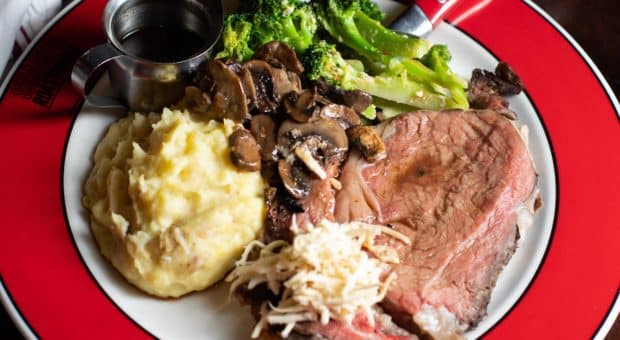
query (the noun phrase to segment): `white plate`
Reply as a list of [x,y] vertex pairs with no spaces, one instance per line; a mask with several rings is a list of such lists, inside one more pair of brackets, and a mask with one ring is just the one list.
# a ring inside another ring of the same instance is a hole
[[[227,285],[220,284],[205,291],[174,300],[157,299],[140,292],[125,281],[100,254],[89,229],[88,216],[81,204],[82,185],[91,168],[92,155],[97,144],[110,124],[117,119],[118,115],[85,106],[80,112],[71,130],[65,158],[63,183],[68,221],[79,251],[89,270],[110,299],[132,319],[151,334],[159,338],[189,339],[199,337],[213,339],[244,339],[249,337],[254,324],[248,309],[240,307],[236,302],[226,306]],[[537,271],[547,248],[552,230],[556,204],[556,178],[550,146],[537,113],[527,97],[523,94],[510,98],[510,107],[518,114],[519,122],[529,126],[529,145],[534,162],[539,173],[539,186],[544,205],[534,219],[534,226],[526,235],[522,235],[520,246],[500,276],[488,306],[488,314],[477,327],[467,333],[467,338],[476,338],[483,334],[499,321],[510,309],[524,292]],[[452,67],[458,74],[468,77],[474,68],[494,69],[498,60],[472,39],[452,25],[443,23],[428,37],[432,42],[447,44],[453,55]],[[392,16],[401,11],[402,6],[392,1],[379,1],[383,8]],[[106,81],[99,83],[99,91],[107,91]]]

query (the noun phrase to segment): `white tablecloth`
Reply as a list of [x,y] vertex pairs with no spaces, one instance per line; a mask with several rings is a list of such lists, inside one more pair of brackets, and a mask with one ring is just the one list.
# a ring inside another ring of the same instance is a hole
[[7,65],[17,58],[51,18],[60,10],[62,4],[62,0],[0,0],[0,81],[5,73],[5,69]]

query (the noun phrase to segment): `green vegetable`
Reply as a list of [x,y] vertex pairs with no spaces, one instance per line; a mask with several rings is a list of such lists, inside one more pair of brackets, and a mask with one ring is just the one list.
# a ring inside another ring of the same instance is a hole
[[256,1],[247,1],[242,7],[240,13],[228,15],[225,20],[222,36],[223,47],[221,52],[217,54],[216,58],[234,58],[241,62],[245,61],[251,57],[254,51],[269,42],[276,40],[285,43],[298,53],[303,52],[313,42],[318,24],[313,10],[309,3],[299,0],[260,0]]
[[317,27],[316,18],[312,9],[307,2],[297,0],[259,0],[254,2],[253,9],[250,13],[254,19],[253,21],[255,30],[253,44],[257,48],[271,41],[276,40],[283,42],[298,52],[302,52],[312,43]]
[[434,71],[442,84],[450,90],[455,100],[460,104],[467,106],[467,97],[462,89],[468,86],[467,82],[454,73],[449,67],[449,63],[452,57],[447,46],[438,44],[433,46],[421,59],[422,63]]
[[[389,30],[373,17],[373,12],[379,9],[375,6],[370,11],[368,3],[375,4],[368,0],[320,0],[315,3],[315,10],[320,26],[336,40],[356,52],[375,75],[383,79],[395,78],[394,83],[399,81],[412,84],[416,97],[405,100],[401,97],[392,101],[422,108],[431,108],[440,102],[437,98],[442,97],[445,103],[435,108],[469,108],[465,92],[467,83],[450,70],[449,63],[451,56],[445,45],[436,45],[430,48],[430,43],[424,39],[405,35]],[[425,106],[418,105],[421,101]],[[389,99],[383,96],[378,97]]]
[[340,0],[340,7],[347,8],[353,6],[358,6],[361,11],[369,17],[377,21],[381,21],[385,18],[385,14],[373,0]]
[[253,55],[254,51],[250,46],[252,28],[252,24],[249,20],[249,16],[245,14],[233,14],[226,16],[222,33],[222,40],[223,48],[216,56],[216,58],[232,58],[241,61],[248,59]]
[[376,117],[376,106],[373,104],[371,104],[362,112],[359,114],[363,117],[369,120],[374,120]]
[[[467,83],[452,71],[449,66],[451,55],[446,45],[431,45],[427,40],[392,31],[381,24],[384,14],[372,0],[258,0],[243,2],[240,12],[226,17],[222,38],[222,50],[217,54],[216,58],[233,58],[240,62],[248,60],[258,48],[267,43],[276,40],[283,42],[301,55],[307,71],[306,77],[312,80],[323,78],[331,85],[348,90],[357,89],[367,92],[383,103],[389,113],[400,109],[405,111],[417,108],[431,109],[468,108],[468,103],[465,91]],[[334,46],[315,37],[320,26],[322,36],[335,40],[350,59],[345,60]],[[374,120],[375,110],[373,106],[360,115]]]
[[315,11],[322,28],[326,30],[331,36],[339,42],[350,47],[370,61],[381,61],[385,64],[390,58],[386,55],[410,58],[419,58],[429,49],[430,44],[424,39],[395,32],[380,24],[383,14],[374,2],[370,0],[321,0],[315,3]]
[[373,99],[373,103],[376,107],[376,111],[381,111],[383,118],[388,119],[399,115],[402,113],[412,111],[411,107],[407,105],[394,102],[390,101],[380,98],[374,97]]
[[[311,46],[302,57],[302,62],[306,70],[307,77],[312,80],[323,78],[330,84],[347,90],[358,89],[366,92],[376,97],[418,108],[433,109],[440,109],[458,106],[450,97],[427,90],[423,85],[409,78],[406,69],[398,74],[372,76],[354,67],[341,56],[334,46],[323,41],[319,41]],[[373,115],[369,112],[369,116]]]

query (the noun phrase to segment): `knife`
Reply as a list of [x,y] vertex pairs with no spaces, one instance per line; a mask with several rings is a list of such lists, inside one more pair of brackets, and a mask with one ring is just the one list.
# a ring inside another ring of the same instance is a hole
[[407,10],[391,23],[389,27],[392,29],[400,32],[417,36],[425,36],[433,30],[450,11],[459,0],[418,0],[407,9]]

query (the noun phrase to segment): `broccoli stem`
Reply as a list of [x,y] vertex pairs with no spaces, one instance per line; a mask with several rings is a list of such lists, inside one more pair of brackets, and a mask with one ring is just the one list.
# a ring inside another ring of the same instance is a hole
[[469,103],[467,97],[467,96],[463,87],[456,85],[458,86],[454,86],[447,88],[449,89],[452,96],[453,102],[454,100],[455,106],[452,107],[454,108],[461,108],[465,109],[469,108]]
[[417,108],[436,110],[457,106],[449,97],[448,97],[428,91],[421,85],[398,76],[370,76],[362,72],[351,74],[342,81],[344,89],[358,89],[366,92],[373,96],[382,98]]
[[468,86],[461,78],[452,73],[436,72],[432,70],[417,60],[407,59],[402,59],[401,63],[407,71],[408,76],[411,76],[414,81],[428,84],[438,92],[443,92],[436,87],[438,86],[446,88],[452,98],[452,105],[445,108],[468,108],[469,106],[464,88]]
[[[442,83],[438,75],[432,70],[417,60],[409,59],[401,59],[397,61],[404,67],[407,72],[408,76],[417,81],[423,82],[436,83]],[[394,68],[394,62],[390,66],[390,70]]]
[[291,16],[291,20],[293,23],[293,25],[298,24],[294,27],[297,27],[298,33],[302,40],[303,46],[297,51],[303,51],[308,48],[314,39],[315,33],[315,29],[307,29],[310,27],[316,28],[316,22],[314,16],[305,15],[304,16],[305,12],[302,13],[294,12]]
[[362,36],[371,44],[384,53],[395,56],[410,58],[421,58],[430,48],[428,41],[424,39],[412,36],[408,36],[388,29],[378,21],[374,20],[361,11],[356,11],[354,18],[356,26]]
[[[341,12],[334,1],[328,1],[327,6],[327,10],[321,6],[317,9],[321,12],[318,16],[325,29],[335,38],[341,43],[351,48],[364,57],[370,60],[378,61],[384,64],[389,63],[389,57],[385,55],[378,49],[368,42],[359,31],[354,19],[354,16],[357,11],[353,8]],[[332,15],[337,12],[340,15]]]
[[415,110],[415,108],[404,104],[394,102],[377,97],[373,97],[373,104],[376,106],[377,110],[380,110],[383,117],[387,119],[394,117],[406,112],[410,112]]
[[340,87],[346,90],[359,89],[373,96],[412,107],[419,108],[437,110],[448,108],[460,107],[460,103],[454,100],[462,97],[455,97],[451,95],[448,89],[443,88],[431,81],[437,75],[418,61],[419,78],[424,80],[419,81],[411,77],[404,63],[398,63],[388,72],[373,76],[355,67],[353,62],[344,60],[334,46],[322,41],[310,47],[306,54],[302,57],[309,79],[314,80],[323,78],[329,83],[334,86]]
[[330,36],[335,39],[342,44],[343,39],[337,30],[336,26],[334,24],[331,19],[331,15],[328,15],[325,8],[321,5],[319,5],[314,8],[316,14],[317,20],[323,29],[325,29]]
[[282,26],[283,40],[286,44],[291,46],[295,50],[302,50],[308,47],[303,45],[303,41],[304,39],[299,35],[298,30],[295,26],[292,19],[288,17],[282,20],[281,19]]

